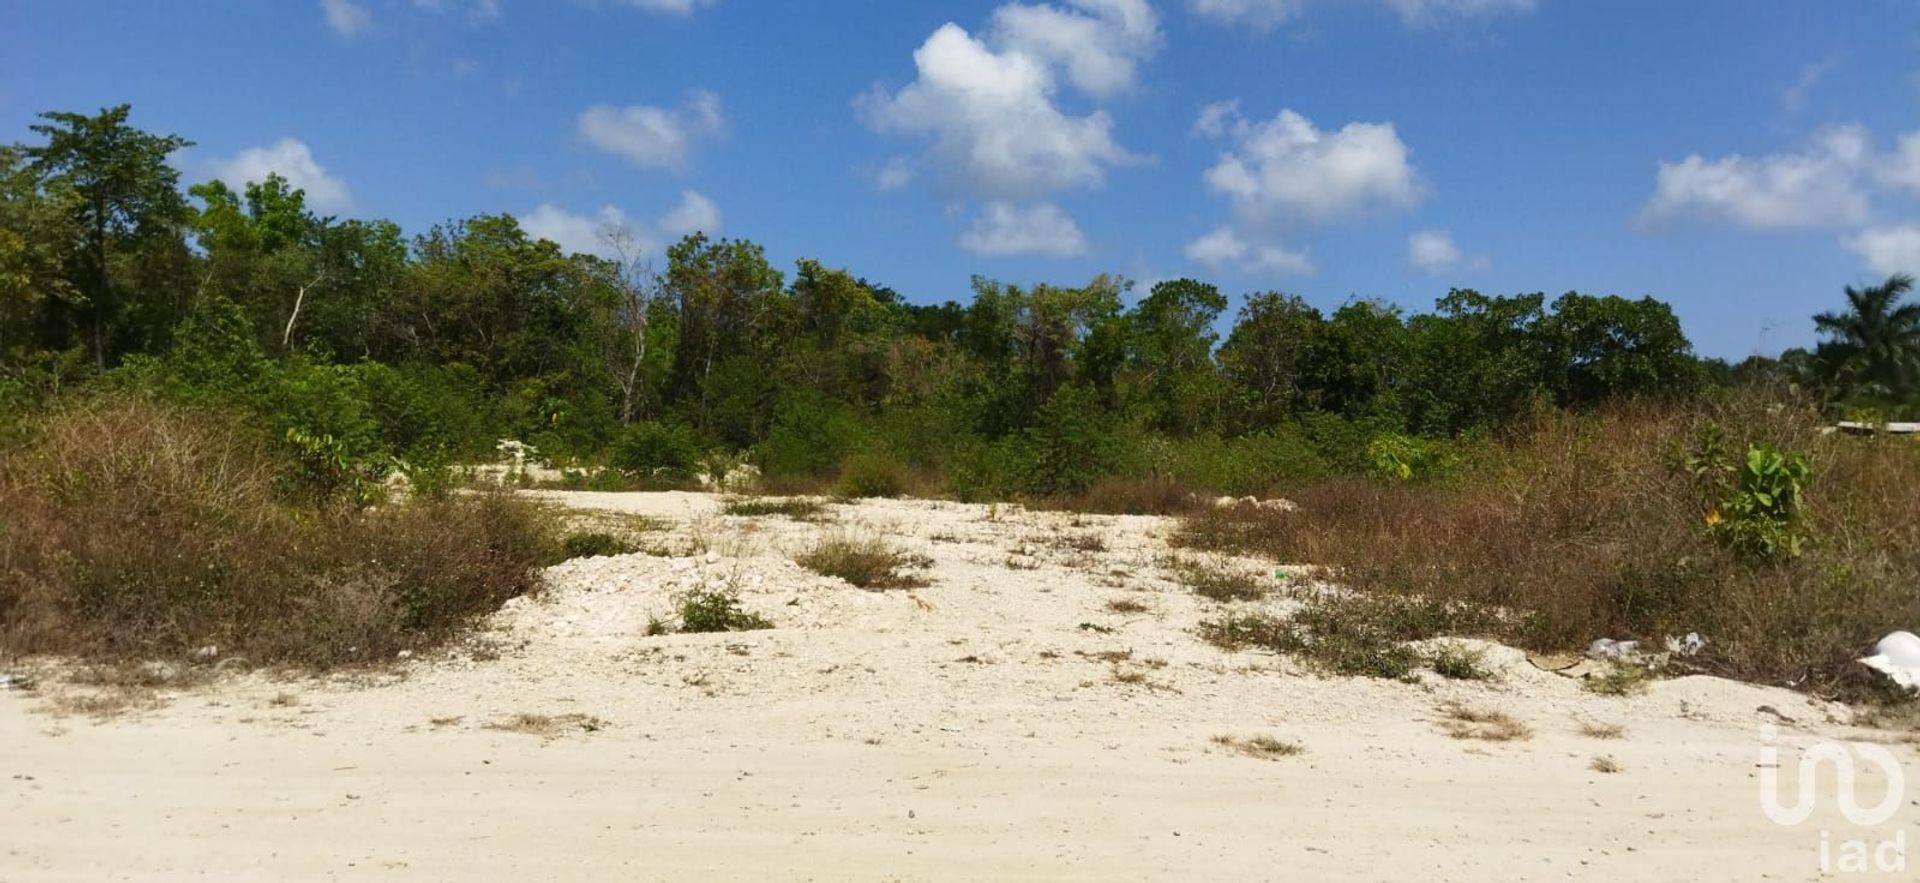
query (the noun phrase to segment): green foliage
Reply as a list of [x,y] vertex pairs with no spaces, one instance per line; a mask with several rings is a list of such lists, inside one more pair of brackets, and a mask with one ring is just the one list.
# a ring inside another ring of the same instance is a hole
[[1375,438],[1366,447],[1367,456],[1372,465],[1371,472],[1376,478],[1392,482],[1434,482],[1448,480],[1457,473],[1458,459],[1445,443],[1399,434],[1386,434]]
[[770,621],[741,607],[737,595],[730,591],[706,590],[694,590],[681,595],[676,601],[681,631],[687,633],[720,633],[772,629],[773,625]]
[[636,547],[621,538],[605,532],[578,532],[567,535],[562,542],[562,550],[566,559],[593,557],[606,557],[630,554],[636,551]]
[[704,452],[694,431],[682,423],[645,422],[628,425],[616,438],[608,453],[608,462],[611,467],[626,474],[645,477],[660,476],[676,479],[686,479],[694,474]]
[[906,468],[896,460],[881,453],[862,453],[849,458],[843,467],[837,487],[838,494],[851,498],[896,497],[906,493],[909,479]]
[[[1780,451],[1766,444],[1751,445],[1735,472],[1733,485],[1721,491],[1719,507],[1706,516],[1709,533],[1741,559],[1751,564],[1770,564],[1800,556],[1806,540],[1803,521],[1803,492],[1812,479],[1811,461],[1804,453]],[[1715,469],[1709,474],[1722,474],[1727,470]]]

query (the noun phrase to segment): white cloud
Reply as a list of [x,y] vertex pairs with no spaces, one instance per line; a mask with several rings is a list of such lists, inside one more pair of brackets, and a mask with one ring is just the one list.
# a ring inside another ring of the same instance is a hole
[[1390,123],[1349,123],[1336,132],[1318,130],[1306,117],[1287,109],[1265,124],[1246,121],[1233,109],[1210,104],[1196,126],[1231,140],[1234,145],[1204,175],[1208,188],[1229,198],[1243,223],[1324,223],[1361,215],[1375,209],[1412,207],[1424,198],[1428,189],[1409,160],[1410,152]]
[[498,20],[503,15],[499,0],[413,0],[414,7],[427,12],[441,13],[465,9],[474,21]]
[[530,237],[554,241],[567,253],[584,253],[611,258],[620,257],[610,235],[621,231],[628,235],[636,256],[661,254],[668,245],[695,232],[716,233],[723,222],[718,206],[702,194],[690,190],[684,192],[679,203],[660,217],[650,221],[630,218],[622,209],[609,205],[592,215],[574,214],[552,204],[544,204],[517,219]]
[[1858,125],[1825,129],[1805,151],[1753,158],[1735,155],[1709,161],[1696,153],[1677,163],[1660,163],[1655,193],[1642,214],[1651,221],[1686,219],[1728,222],[1742,226],[1763,229],[1862,224],[1870,217],[1870,200],[1861,180],[1871,164],[1871,148],[1866,131]]
[[1436,276],[1453,271],[1467,271],[1483,269],[1489,265],[1489,261],[1484,257],[1465,255],[1457,244],[1451,231],[1443,229],[1429,229],[1416,232],[1409,237],[1407,259],[1408,265],[1421,272]]
[[294,188],[305,191],[306,204],[319,213],[337,213],[349,210],[353,204],[351,194],[344,180],[331,174],[314,160],[308,145],[288,136],[269,146],[248,148],[227,160],[215,160],[212,164],[214,176],[238,191],[243,191],[246,184],[262,182],[271,174],[278,174]]
[[1907,189],[1920,194],[1920,132],[1912,132],[1901,138],[1894,152],[1882,160],[1879,170],[1879,179],[1889,186]]
[[640,168],[680,170],[686,167],[696,144],[724,136],[727,124],[719,98],[710,92],[696,91],[681,109],[671,109],[642,105],[619,106],[599,105],[587,109],[578,118],[578,131],[586,141],[599,149],[622,157]]
[[1781,91],[1780,98],[1783,109],[1790,113],[1797,113],[1803,108],[1808,97],[1815,88],[1838,66],[1839,60],[1837,56],[1830,56],[1822,61],[1803,66],[1800,74],[1794,83]]
[[1275,245],[1261,245],[1248,242],[1230,227],[1223,226],[1187,244],[1183,252],[1189,259],[1215,270],[1237,269],[1242,272],[1259,275],[1311,275],[1317,270],[1307,252],[1291,250]]
[[1872,272],[1882,276],[1897,273],[1920,274],[1920,225],[1908,224],[1892,227],[1869,228],[1843,240],[1845,247],[1861,257]]
[[321,0],[320,4],[326,24],[338,35],[344,38],[350,38],[360,35],[372,27],[372,18],[365,8],[349,0]]
[[1408,263],[1418,270],[1431,274],[1438,274],[1451,269],[1460,264],[1463,256],[1451,233],[1445,230],[1422,230],[1411,235],[1408,245]]
[[[1536,6],[1536,0],[1378,0],[1397,15],[1404,24],[1411,27],[1433,26],[1455,20],[1509,13],[1531,12]],[[1188,7],[1195,14],[1216,24],[1249,27],[1261,30],[1271,29],[1300,16],[1310,4],[1312,0],[1188,0]]]
[[1070,257],[1085,254],[1086,238],[1073,219],[1056,205],[1044,203],[1023,207],[994,201],[984,207],[968,230],[961,236],[960,243],[967,251],[985,256],[1034,255],[1057,257]]
[[938,28],[914,54],[919,78],[894,94],[877,89],[860,100],[859,107],[867,124],[878,131],[932,137],[931,155],[965,191],[990,200],[1033,199],[1061,189],[1103,185],[1107,168],[1136,161],[1134,157],[1114,140],[1112,119],[1103,112],[1071,117],[1054,106],[1054,75],[1043,61],[1025,53],[995,50],[952,23]]
[[1536,0],[1385,0],[1387,6],[1394,10],[1405,24],[1412,26],[1430,26],[1454,20],[1509,13],[1524,13],[1534,11]]
[[1305,8],[1307,0],[1189,0],[1189,9],[1196,15],[1222,25],[1242,25],[1260,29],[1268,29],[1284,23],[1299,15]]
[[1146,0],[1066,0],[1073,9],[1012,3],[999,7],[993,15],[993,41],[1005,51],[1021,53],[1064,68],[1068,78],[1077,88],[1096,96],[1112,95],[1134,85],[1138,65],[1156,53],[1161,43],[1158,16]]
[[893,157],[874,174],[874,184],[880,190],[889,191],[902,189],[912,182],[915,173],[911,162],[905,158]]
[[625,5],[652,12],[684,16],[691,15],[697,8],[714,4],[718,0],[617,0]]

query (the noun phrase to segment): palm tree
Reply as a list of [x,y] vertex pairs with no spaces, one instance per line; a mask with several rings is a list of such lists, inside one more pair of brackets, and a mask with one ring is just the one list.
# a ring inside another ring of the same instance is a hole
[[1813,318],[1817,329],[1828,338],[1819,345],[1816,355],[1831,383],[1846,398],[1860,397],[1891,402],[1908,402],[1920,377],[1920,302],[1900,302],[1914,286],[1914,278],[1904,273],[1891,276],[1883,284],[1859,289],[1849,286],[1844,290],[1850,306],[1846,311],[1823,313]]

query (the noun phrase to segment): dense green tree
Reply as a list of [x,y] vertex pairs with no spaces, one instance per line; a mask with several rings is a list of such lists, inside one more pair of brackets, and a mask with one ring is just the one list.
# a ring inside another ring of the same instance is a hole
[[192,143],[176,136],[152,134],[128,125],[130,106],[123,104],[91,116],[57,111],[40,115],[44,122],[29,127],[46,141],[24,151],[44,190],[69,211],[80,238],[67,277],[81,297],[50,302],[49,318],[60,331],[83,340],[96,366],[103,369],[121,354],[151,342],[148,332],[157,327],[171,327],[186,302],[177,281],[166,276],[185,264],[183,233],[189,217],[188,206],[178,188],[178,172],[167,163],[170,155]]
[[1157,283],[1129,316],[1132,335],[1130,361],[1140,375],[1137,382],[1142,388],[1151,424],[1165,431],[1186,436],[1216,423],[1222,384],[1212,356],[1218,337],[1213,325],[1226,306],[1226,297],[1214,286],[1189,279],[1178,279]]
[[1306,385],[1325,323],[1323,315],[1296,295],[1267,292],[1249,296],[1219,354],[1219,361],[1232,401],[1235,425],[1245,431],[1257,431],[1277,425],[1308,404],[1310,392]]
[[1670,306],[1650,298],[1630,300],[1616,296],[1596,297],[1569,292],[1556,300],[1539,333],[1545,337],[1546,362],[1552,373],[1550,382],[1561,404],[1590,406],[1613,397],[1655,394],[1684,394],[1698,387],[1705,376]]

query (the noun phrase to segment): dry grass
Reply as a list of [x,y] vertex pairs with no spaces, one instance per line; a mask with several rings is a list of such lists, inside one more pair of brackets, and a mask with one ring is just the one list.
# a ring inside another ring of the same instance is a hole
[[1270,760],[1299,755],[1305,751],[1304,747],[1297,743],[1263,735],[1243,739],[1228,735],[1217,735],[1212,738],[1213,743],[1236,753],[1251,757]]
[[548,517],[530,504],[496,493],[427,498],[365,511],[339,505],[315,510],[282,494],[286,465],[253,427],[224,416],[117,396],[72,404],[46,417],[26,442],[0,460],[0,653],[60,653],[101,660],[182,658],[207,645],[255,661],[323,666],[380,659],[439,640],[537,584],[538,569],[555,556]]
[[1080,493],[1037,500],[1034,505],[1041,508],[1114,515],[1163,515],[1180,514],[1197,509],[1202,498],[1189,487],[1167,478],[1139,479],[1112,477],[1098,481]]
[[1454,739],[1500,742],[1523,741],[1531,739],[1533,732],[1531,727],[1503,712],[1469,706],[1457,703],[1451,703],[1441,707],[1440,711],[1444,717],[1440,724],[1443,730]]
[[925,579],[906,571],[928,565],[925,559],[903,553],[875,535],[836,531],[827,534],[809,551],[796,559],[801,566],[820,574],[839,578],[856,587],[876,590],[920,587],[926,585]]
[[1594,756],[1589,766],[1591,770],[1604,774],[1613,774],[1621,772],[1623,768],[1610,756]]
[[[1441,487],[1352,480],[1328,481],[1290,493],[1300,510],[1288,515],[1244,506],[1204,510],[1187,518],[1173,540],[1187,547],[1329,566],[1340,583],[1362,593],[1464,602],[1512,614],[1492,623],[1492,637],[1536,651],[1580,648],[1597,636],[1641,639],[1656,647],[1668,636],[1698,631],[1714,642],[1690,663],[1714,675],[1857,695],[1873,688],[1871,676],[1852,661],[1893,623],[1920,621],[1920,518],[1920,445],[1909,438],[1822,434],[1825,421],[1807,405],[1740,394],[1687,406],[1625,404],[1596,415],[1552,414],[1513,430],[1486,456],[1468,459],[1456,481]],[[1733,451],[1760,442],[1810,455],[1815,475],[1805,494],[1809,541],[1804,556],[1775,566],[1744,566],[1709,536],[1701,520],[1708,505],[1679,463],[1709,425],[1722,427]]]
[[1110,612],[1125,615],[1145,614],[1152,612],[1152,606],[1140,600],[1129,598],[1113,598],[1106,601],[1105,608]]
[[1270,587],[1259,577],[1235,566],[1222,558],[1206,562],[1175,554],[1162,562],[1172,575],[1175,582],[1210,600],[1223,602],[1259,600],[1267,595]]
[[1580,724],[1579,731],[1583,736],[1601,740],[1612,740],[1624,738],[1628,729],[1623,725],[1587,721]]
[[536,736],[549,740],[573,733],[593,733],[608,727],[606,722],[594,716],[581,714],[548,715],[521,713],[502,720],[486,724],[486,728],[490,729]]

